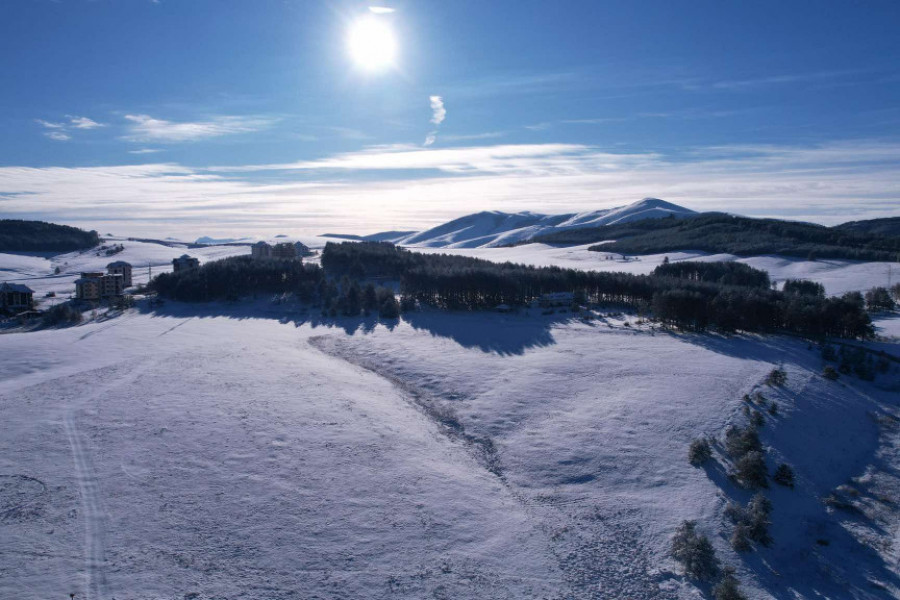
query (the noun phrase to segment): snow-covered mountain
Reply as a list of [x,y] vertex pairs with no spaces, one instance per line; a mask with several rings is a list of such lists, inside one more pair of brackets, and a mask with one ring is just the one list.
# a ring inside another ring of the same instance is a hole
[[646,198],[626,206],[589,212],[554,215],[548,215],[529,212],[507,213],[496,211],[485,211],[465,216],[422,232],[383,232],[363,238],[372,241],[389,241],[406,246],[461,248],[494,247],[506,245],[529,239],[536,236],[569,229],[613,225],[651,218],[659,218],[671,216],[684,217],[698,214],[694,211],[656,198]]

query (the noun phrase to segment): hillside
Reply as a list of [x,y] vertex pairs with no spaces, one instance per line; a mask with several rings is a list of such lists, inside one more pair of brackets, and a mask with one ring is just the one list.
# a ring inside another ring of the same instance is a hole
[[841,230],[808,223],[734,216],[721,213],[705,213],[688,219],[663,219],[638,221],[627,224],[559,232],[538,236],[531,241],[552,244],[585,244],[593,242],[604,242],[591,250],[639,255],[688,250],[749,256],[774,254],[788,256],[883,261],[895,261],[900,255],[900,239]]
[[[417,312],[385,325],[356,318],[327,326],[303,306],[260,303],[187,306],[172,302],[155,314],[130,311],[119,317],[61,330],[4,336],[5,360],[0,363],[0,442],[7,450],[0,457],[3,546],[0,550],[0,597],[33,600],[59,597],[245,599],[312,598],[602,599],[697,599],[700,591],[668,556],[671,535],[684,519],[696,519],[751,598],[890,598],[900,591],[892,536],[896,533],[896,393],[847,375],[834,383],[821,378],[822,359],[803,342],[781,338],[685,336],[654,331],[626,316],[603,314],[590,322],[553,316]],[[698,436],[722,438],[729,425],[745,425],[741,397],[759,391],[779,406],[760,429],[770,467],[789,461],[798,473],[795,489],[770,484],[772,546],[737,554],[729,544],[728,501],[746,502],[751,494],[728,479],[729,459],[720,450],[705,469],[687,462],[687,446]],[[775,389],[762,383],[775,364],[787,372],[786,384]],[[837,493],[848,509],[829,508],[821,500]]]
[[0,220],[0,252],[67,252],[89,248],[99,244],[99,237],[96,231],[85,231],[75,227],[60,225],[39,221],[13,220]]
[[893,217],[849,222],[836,226],[835,229],[852,232],[861,233],[865,233],[882,236],[895,237],[900,237],[900,217]]
[[686,217],[697,213],[683,207],[654,198],[647,198],[626,206],[580,213],[549,215],[528,212],[510,213],[495,211],[486,211],[465,216],[422,232],[385,232],[363,237],[368,241],[390,241],[399,245],[425,247],[463,248],[492,247],[513,244],[538,236],[567,231],[628,223],[648,219],[656,219],[666,217]]

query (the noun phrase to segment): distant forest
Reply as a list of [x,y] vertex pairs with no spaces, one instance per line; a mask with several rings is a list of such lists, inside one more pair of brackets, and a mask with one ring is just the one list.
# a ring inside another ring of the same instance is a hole
[[96,231],[86,231],[73,227],[37,221],[15,220],[0,220],[0,251],[6,252],[15,251],[49,251],[66,252],[90,248],[99,244],[100,240]]
[[[742,264],[687,262],[662,265],[651,275],[582,271],[494,262],[453,255],[415,253],[387,243],[367,242],[328,243],[322,254],[322,268],[297,261],[256,260],[243,256],[208,262],[197,269],[159,275],[150,286],[165,297],[189,301],[238,298],[259,293],[294,293],[301,300],[320,307],[328,315],[358,316],[361,311],[377,310],[381,316],[392,318],[419,302],[441,308],[459,310],[493,309],[500,305],[523,306],[554,292],[572,292],[574,304],[599,303],[629,307],[669,325],[687,330],[790,332],[812,337],[833,336],[852,338],[871,336],[872,328],[862,295],[853,292],[838,298],[826,298],[815,284],[792,283],[787,292],[770,289],[767,273]],[[375,287],[374,281],[398,283],[404,296],[398,304],[390,287]]]
[[890,237],[852,229],[849,225],[833,228],[807,223],[733,216],[720,213],[705,213],[693,217],[679,218],[647,219],[625,224],[558,232],[532,238],[529,242],[578,245],[611,240],[616,241],[591,247],[590,250],[628,254],[652,254],[685,250],[695,250],[712,253],[728,253],[743,256],[777,254],[807,258],[831,258],[865,260],[894,261],[900,260],[900,237]]
[[834,227],[838,230],[892,237],[900,237],[900,217],[895,217],[891,218],[885,218],[848,222]]

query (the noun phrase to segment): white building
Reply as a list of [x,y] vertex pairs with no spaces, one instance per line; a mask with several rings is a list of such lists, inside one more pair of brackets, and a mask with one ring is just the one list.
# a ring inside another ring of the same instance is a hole
[[123,261],[115,261],[107,265],[107,273],[111,275],[119,274],[123,276],[124,287],[128,288],[132,286],[132,266],[130,263]]

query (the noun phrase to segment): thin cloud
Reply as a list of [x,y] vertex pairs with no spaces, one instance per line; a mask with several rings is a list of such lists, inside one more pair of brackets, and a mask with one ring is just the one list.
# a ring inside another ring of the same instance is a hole
[[431,122],[436,125],[440,125],[446,117],[447,112],[444,105],[443,100],[440,96],[434,95],[429,97],[432,114]]
[[106,126],[86,117],[82,117],[67,115],[68,122],[54,122],[41,119],[34,120],[45,129],[44,136],[56,141],[68,141],[72,139],[71,129],[87,130]]
[[140,155],[151,154],[161,152],[161,149],[144,148],[142,149],[129,150],[128,153],[133,154]]
[[65,129],[65,123],[50,122],[45,120],[39,119],[35,119],[35,122],[41,125],[46,128],[51,129]]
[[427,147],[433,145],[436,140],[439,127],[446,117],[447,112],[441,96],[433,95],[429,97],[430,106],[432,110],[432,117],[430,122],[435,125],[435,129],[430,132],[427,135],[423,145]]
[[395,9],[387,7],[379,6],[368,6],[369,11],[375,14],[387,14],[394,13]]
[[67,115],[70,121],[70,126],[77,129],[83,129],[87,130],[96,128],[105,127],[105,124],[100,123],[86,117],[71,116]]
[[123,139],[139,142],[184,142],[195,141],[230,135],[253,132],[267,128],[275,122],[271,119],[259,117],[221,116],[208,121],[176,122],[154,118],[145,114],[129,114],[124,117],[130,124],[130,133]]

